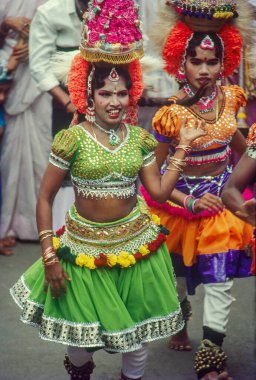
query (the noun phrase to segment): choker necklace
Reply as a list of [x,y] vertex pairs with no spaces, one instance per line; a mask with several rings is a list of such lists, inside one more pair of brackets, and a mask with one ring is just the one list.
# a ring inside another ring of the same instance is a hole
[[[215,84],[213,92],[208,96],[203,97],[195,104],[199,105],[200,109],[199,112],[202,113],[208,113],[213,111],[214,110],[213,105],[214,101],[217,97],[218,93],[218,88]],[[183,87],[183,90],[188,97],[192,98],[195,94],[187,82]]]
[[119,130],[120,126],[120,125],[115,129],[117,130],[112,129],[108,130],[106,130],[98,124],[99,123],[94,122],[94,125],[103,132],[109,135],[109,139],[108,141],[109,145],[114,146],[116,146],[120,144],[121,140],[116,133]]

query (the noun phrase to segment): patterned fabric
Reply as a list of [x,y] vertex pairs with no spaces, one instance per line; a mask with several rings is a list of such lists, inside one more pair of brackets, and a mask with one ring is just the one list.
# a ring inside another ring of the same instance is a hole
[[63,130],[58,133],[55,138],[52,147],[52,152],[50,156],[50,162],[54,165],[64,170],[70,169],[72,182],[78,193],[86,197],[92,197],[101,198],[110,196],[120,198],[126,198],[135,195],[135,182],[137,178],[137,174],[141,167],[150,165],[155,161],[154,150],[157,144],[156,140],[145,130],[137,127],[130,126],[126,126],[127,132],[123,142],[116,148],[112,150],[104,146],[100,143],[86,130],[80,124],[68,130]]
[[[221,89],[223,96],[223,102],[217,120],[207,121],[206,125],[208,129],[208,134],[195,140],[191,145],[194,151],[197,151],[209,149],[214,149],[229,144],[234,133],[237,129],[236,120],[235,116],[240,106],[245,106],[245,95],[242,89],[237,86],[232,86],[228,87],[222,86]],[[187,118],[187,125],[193,125],[200,117],[190,108],[175,104],[170,105],[172,106],[164,106],[157,112],[153,120],[153,128],[155,132],[155,137],[162,136],[178,140],[179,136],[179,131],[182,119]]]

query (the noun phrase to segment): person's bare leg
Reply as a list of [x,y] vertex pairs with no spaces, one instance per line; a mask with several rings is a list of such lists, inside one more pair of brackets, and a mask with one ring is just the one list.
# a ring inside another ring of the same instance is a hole
[[175,350],[180,351],[191,351],[192,349],[191,343],[187,332],[187,322],[185,322],[184,328],[180,331],[177,334],[173,335],[169,341],[168,347]]
[[[168,347],[175,350],[180,351],[191,351],[192,349],[191,341],[190,341],[187,330],[187,323],[191,317],[192,313],[191,306],[189,301],[186,296],[181,303],[181,308],[183,316],[183,318],[185,322],[184,328],[180,331],[174,335],[173,335],[169,341]],[[179,286],[178,289],[179,291]]]
[[215,372],[211,372],[207,374],[199,380],[233,380],[228,374],[227,372],[222,372],[222,373],[218,375],[218,373],[214,371]]

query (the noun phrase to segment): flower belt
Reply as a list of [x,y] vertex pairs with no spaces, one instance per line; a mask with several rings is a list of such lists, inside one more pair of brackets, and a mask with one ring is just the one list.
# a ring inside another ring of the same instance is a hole
[[148,228],[151,221],[151,217],[149,215],[145,214],[134,215],[131,219],[126,221],[122,221],[114,225],[107,226],[105,225],[93,225],[77,219],[77,215],[75,215],[68,211],[66,218],[66,230],[69,239],[79,242],[83,243],[83,242],[95,245],[101,244],[99,245],[103,246],[114,245],[122,243],[131,239],[134,235],[138,235],[144,232]]
[[[160,224],[160,219],[155,215],[153,215],[151,223],[158,223],[157,227],[158,231],[156,238],[142,244],[133,252],[120,249],[117,253],[104,252],[104,248],[95,255],[89,254],[86,252],[81,252],[77,254],[72,251],[71,247],[62,243],[62,238],[67,232],[65,226],[58,230],[55,237],[53,237],[53,246],[59,259],[83,267],[91,269],[95,269],[104,267],[107,268],[117,267],[126,268],[133,266],[139,261],[143,259],[148,259],[150,255],[156,252],[166,239],[166,235],[170,232]],[[108,236],[111,236],[111,232]]]

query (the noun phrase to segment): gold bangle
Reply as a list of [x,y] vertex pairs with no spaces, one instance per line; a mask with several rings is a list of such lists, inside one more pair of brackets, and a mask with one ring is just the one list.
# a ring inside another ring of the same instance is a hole
[[53,237],[53,233],[48,234],[44,235],[41,237],[39,237],[40,242],[41,242],[47,238],[49,237]]
[[42,254],[42,257],[44,257],[48,254],[54,252],[55,254],[54,248],[52,246],[48,247]]
[[39,235],[39,238],[43,235],[47,233],[53,233],[53,232],[52,228],[50,231],[50,229],[48,230],[44,230],[39,232],[38,237]]
[[45,265],[43,266],[50,266],[56,264],[54,263],[59,263],[58,257],[54,258],[53,260],[46,262],[42,263]]
[[173,156],[170,158],[170,163],[173,162],[174,162],[182,166],[186,166],[186,161],[184,159],[180,159]]

